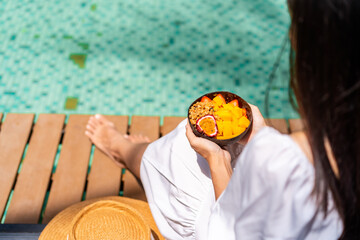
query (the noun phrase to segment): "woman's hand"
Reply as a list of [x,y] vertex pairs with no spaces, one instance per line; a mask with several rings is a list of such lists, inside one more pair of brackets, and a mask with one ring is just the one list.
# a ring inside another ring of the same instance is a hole
[[195,136],[188,122],[186,126],[186,135],[192,148],[198,153],[202,156],[208,161],[209,165],[211,165],[212,161],[217,159],[221,157],[223,159],[229,161],[231,161],[231,157],[229,152],[221,148],[215,143],[209,140]]
[[[203,138],[197,137],[193,132],[188,122],[186,128],[186,135],[192,148],[198,153],[206,159],[209,165],[213,183],[215,192],[216,200],[225,189],[227,185],[230,180],[232,173],[231,160],[231,156],[229,152],[223,149],[213,142]],[[253,138],[260,129],[266,126],[265,121],[261,113],[257,107],[253,105],[249,104],[252,110],[253,118],[253,122],[251,132],[243,139],[238,142],[244,145]]]
[[206,159],[209,165],[215,192],[215,198],[217,199],[225,189],[227,185],[230,180],[232,173],[231,160],[231,156],[229,152],[221,148],[216,144],[206,139],[195,136],[188,122],[186,128],[186,135],[192,148],[198,153]]

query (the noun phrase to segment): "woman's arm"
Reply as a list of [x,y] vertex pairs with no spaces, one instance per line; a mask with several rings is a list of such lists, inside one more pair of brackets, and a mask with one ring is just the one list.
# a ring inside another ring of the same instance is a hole
[[[231,160],[231,156],[229,152],[221,148],[215,143],[203,138],[197,137],[193,133],[189,123],[186,126],[186,135],[189,141],[192,148],[206,159],[209,165],[213,183],[214,187],[215,194],[216,200],[220,196],[225,189],[231,177],[232,173]],[[259,110],[256,106],[250,104],[252,109],[253,119],[253,125],[250,133],[245,137],[247,138],[243,139],[238,143],[245,145],[262,127],[266,126],[264,119]]]
[[214,186],[215,196],[216,200],[220,196],[225,189],[231,177],[232,173],[232,168],[230,163],[231,161],[231,157],[229,152],[221,148],[215,143],[203,138],[196,137],[192,131],[191,127],[187,122],[186,129],[186,135],[191,145],[194,150],[205,158],[209,164],[212,180]]
[[216,157],[215,155],[213,158],[209,158],[208,162],[210,167],[211,174],[214,187],[215,197],[216,201],[218,199],[227,186],[229,182],[232,175],[233,170],[231,164],[231,159],[224,155],[230,154],[226,150],[224,154],[220,154]]

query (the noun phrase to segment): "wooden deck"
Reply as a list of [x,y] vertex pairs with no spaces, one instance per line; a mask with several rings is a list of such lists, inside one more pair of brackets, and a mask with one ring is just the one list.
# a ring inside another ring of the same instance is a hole
[[[39,114],[34,122],[35,114],[7,114],[6,118],[0,122],[0,216],[5,224],[19,223],[24,224],[31,224],[48,223],[57,213],[70,205],[83,200],[106,196],[122,195],[127,197],[146,200],[145,194],[136,180],[128,171],[124,171],[118,167],[107,157],[92,145],[84,134],[89,115],[69,115],[67,120],[65,115],[59,114]],[[116,126],[122,133],[137,134],[143,134],[154,140],[166,134],[176,127],[183,117],[165,117],[161,127],[159,117],[134,116],[130,119],[126,116],[106,116],[111,120],[115,122]],[[287,120],[283,119],[267,119],[267,124],[272,125],[282,133],[288,133],[302,129],[301,121],[296,119]],[[0,121],[2,116],[0,112]]]

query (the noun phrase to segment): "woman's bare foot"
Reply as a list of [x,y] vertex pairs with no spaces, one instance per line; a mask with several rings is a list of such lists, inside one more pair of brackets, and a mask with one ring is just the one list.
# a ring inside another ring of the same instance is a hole
[[86,127],[85,135],[88,136],[92,143],[108,156],[119,164],[124,165],[122,161],[122,156],[117,146],[123,141],[125,140],[123,136],[115,127],[113,123],[109,121],[101,115],[97,115],[90,117]]
[[90,117],[86,129],[85,135],[89,137],[93,144],[113,160],[121,167],[136,168],[132,170],[137,170],[140,164],[140,159],[134,159],[143,156],[138,154],[140,149],[140,153],[145,150],[150,141],[148,137],[140,135],[123,135],[116,129],[114,124],[101,115],[97,114],[97,115]]

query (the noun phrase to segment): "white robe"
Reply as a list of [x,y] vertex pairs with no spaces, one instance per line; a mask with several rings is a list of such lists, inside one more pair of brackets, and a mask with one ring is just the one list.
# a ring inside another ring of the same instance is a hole
[[143,156],[140,171],[141,178],[151,210],[159,229],[166,239],[296,239],[336,239],[340,236],[342,229],[341,222],[331,200],[329,206],[329,215],[323,220],[323,214],[318,208],[311,194],[314,183],[314,171],[313,167],[296,144],[289,136],[283,135],[271,128],[265,127],[248,143],[244,149],[238,144],[233,145],[230,150],[232,154],[233,175],[226,189],[216,203],[209,167],[206,161],[192,149],[185,135],[185,127],[185,119],[174,131],[150,144]]

